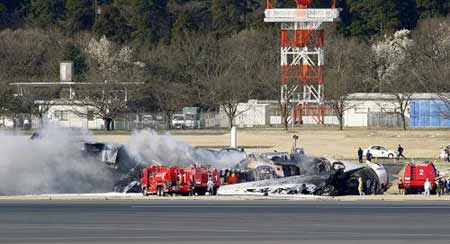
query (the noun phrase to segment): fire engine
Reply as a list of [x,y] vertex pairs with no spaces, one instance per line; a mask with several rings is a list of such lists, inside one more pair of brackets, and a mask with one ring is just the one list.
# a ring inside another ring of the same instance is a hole
[[205,167],[196,167],[190,166],[186,168],[186,172],[187,172],[190,180],[193,180],[194,186],[194,193],[195,193],[199,195],[203,195],[207,192],[208,186],[208,178],[212,176],[213,188],[213,195],[215,195],[217,191],[217,190],[220,186],[220,175],[218,171],[216,170],[210,170],[209,168]]
[[211,176],[214,186],[214,195],[220,186],[219,174],[217,170],[213,170],[203,167],[191,167],[184,168],[164,166],[153,166],[142,170],[141,179],[141,186],[142,194],[145,196],[153,194],[154,195],[162,196],[170,194],[177,194],[188,195],[191,191],[191,182],[192,180],[193,192],[199,195],[205,195],[208,187],[208,180]]
[[432,186],[432,190],[434,190],[436,185],[435,184],[436,177],[439,175],[433,163],[429,162],[423,162],[418,164],[411,163],[407,163],[405,167],[403,178],[403,183],[405,191],[405,194],[412,193],[422,192],[424,189],[424,184],[427,179],[429,180]]

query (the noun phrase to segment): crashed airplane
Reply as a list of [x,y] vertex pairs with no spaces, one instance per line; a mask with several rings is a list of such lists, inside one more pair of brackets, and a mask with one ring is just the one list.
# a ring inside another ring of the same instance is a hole
[[[241,151],[232,149],[214,150],[193,147],[187,144],[179,143],[168,137],[164,137],[164,143],[153,143],[147,139],[155,135],[150,133],[137,143],[137,147],[120,144],[82,141],[82,156],[89,162],[99,162],[107,166],[111,180],[115,182],[111,187],[114,191],[123,192],[131,192],[140,191],[139,184],[139,174],[141,169],[154,165],[208,165],[219,170],[223,170],[223,177],[227,177],[227,173],[234,172],[238,177],[238,184],[224,185],[219,189],[218,194],[225,195],[248,194],[254,193],[263,194],[306,194],[335,196],[340,195],[353,195],[358,194],[358,180],[361,176],[365,187],[364,191],[368,194],[381,194],[387,190],[389,182],[388,174],[382,165],[370,163],[363,165],[342,161],[305,155],[302,149],[296,149],[289,153],[271,152],[273,153],[247,154]],[[32,135],[33,140],[43,139],[41,134]],[[74,140],[79,140],[75,135]]]
[[346,195],[358,195],[358,178],[361,177],[364,183],[366,193],[371,194],[382,194],[387,190],[389,182],[388,174],[382,165],[371,163],[360,165],[348,162],[308,156],[301,153],[287,154],[289,153],[264,153],[256,155],[254,154],[250,155],[236,167],[240,171],[250,175],[253,181],[239,184],[222,186],[217,193],[223,195],[241,195],[258,193],[261,194],[307,194],[333,196]]

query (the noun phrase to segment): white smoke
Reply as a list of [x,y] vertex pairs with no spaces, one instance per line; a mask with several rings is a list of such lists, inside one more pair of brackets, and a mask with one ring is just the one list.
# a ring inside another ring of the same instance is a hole
[[177,141],[176,139],[169,134],[160,135],[156,132],[152,130],[144,130],[133,133],[127,146],[126,145],[127,150],[134,158],[142,163],[151,163],[155,161],[164,165],[171,165],[186,166],[190,164],[205,165],[210,165],[215,168],[220,169],[231,168],[235,166],[244,158],[244,154],[239,152],[220,152],[199,148],[195,148],[185,143]]
[[71,133],[66,129],[62,129],[54,126],[50,126],[39,132],[41,136],[33,141],[28,135],[20,135],[4,132],[0,133],[1,146],[0,147],[0,195],[36,194],[47,193],[70,193],[99,192],[110,191],[113,185],[113,179],[109,170],[105,168],[103,164],[85,158],[82,153],[83,141],[92,139],[85,133],[80,135],[79,131]]

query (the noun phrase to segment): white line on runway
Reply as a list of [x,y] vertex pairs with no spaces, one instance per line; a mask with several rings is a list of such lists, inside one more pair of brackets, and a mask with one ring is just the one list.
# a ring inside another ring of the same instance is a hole
[[[280,207],[284,208],[288,207],[293,208],[300,208],[304,205],[223,205],[219,206],[211,205],[173,205],[167,206],[160,205],[156,206],[152,205],[137,205],[129,207],[133,208],[265,208]],[[450,209],[450,205],[448,206],[345,206],[333,205],[336,210],[345,209]],[[330,206],[307,206],[307,208],[324,209],[330,209]]]

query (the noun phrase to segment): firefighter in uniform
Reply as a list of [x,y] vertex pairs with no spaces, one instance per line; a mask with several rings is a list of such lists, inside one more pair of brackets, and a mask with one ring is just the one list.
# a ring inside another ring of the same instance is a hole
[[404,194],[404,186],[403,179],[400,177],[397,182],[398,186],[398,193],[400,194]]
[[207,192],[209,192],[209,195],[214,195],[214,184],[212,178],[212,176],[210,175],[208,176],[207,187]]

